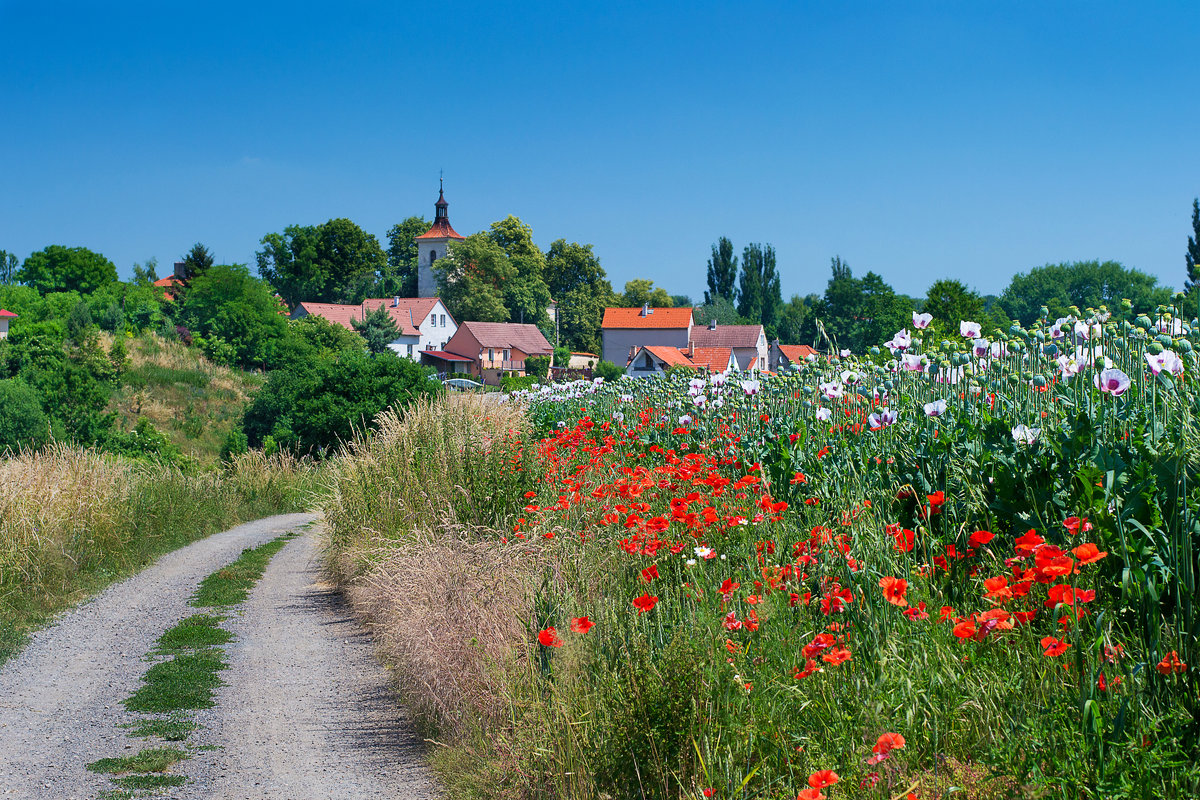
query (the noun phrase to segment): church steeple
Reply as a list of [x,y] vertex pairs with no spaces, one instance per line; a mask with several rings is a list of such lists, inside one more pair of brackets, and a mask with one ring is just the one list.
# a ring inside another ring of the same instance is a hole
[[435,225],[440,221],[444,221],[445,225],[449,225],[448,214],[448,203],[444,197],[443,179],[439,176],[439,196],[438,200],[435,204]]
[[433,271],[433,266],[437,259],[444,257],[450,242],[465,239],[451,227],[448,217],[448,204],[444,196],[444,183],[439,176],[439,197],[435,205],[435,219],[429,230],[414,238],[418,248],[418,297],[430,297],[436,294],[437,286]]

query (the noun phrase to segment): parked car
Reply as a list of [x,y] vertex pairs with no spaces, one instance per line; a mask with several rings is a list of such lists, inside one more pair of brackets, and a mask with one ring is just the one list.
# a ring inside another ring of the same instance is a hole
[[449,378],[441,382],[449,391],[463,391],[482,390],[485,388],[483,384],[466,378]]

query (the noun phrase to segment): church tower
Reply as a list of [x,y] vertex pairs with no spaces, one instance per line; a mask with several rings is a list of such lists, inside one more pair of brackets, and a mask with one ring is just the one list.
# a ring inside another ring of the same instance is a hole
[[438,287],[432,268],[437,259],[444,257],[447,253],[447,245],[452,241],[460,241],[465,239],[451,227],[448,217],[448,203],[445,199],[441,179],[439,179],[439,197],[435,205],[435,219],[431,227],[426,233],[415,237],[418,251],[418,278],[417,297],[433,297],[437,295]]

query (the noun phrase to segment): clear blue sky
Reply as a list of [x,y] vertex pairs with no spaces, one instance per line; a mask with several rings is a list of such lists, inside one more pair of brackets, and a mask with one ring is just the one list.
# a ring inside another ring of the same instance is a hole
[[82,245],[104,253],[128,276],[133,262],[157,256],[161,271],[199,240],[222,261],[252,263],[263,234],[346,216],[385,242],[388,227],[412,213],[432,217],[439,169],[444,169],[452,224],[466,235],[512,213],[529,224],[542,247],[559,238],[593,244],[617,289],[630,278],[649,277],[673,293],[703,294],[705,261],[717,236],[774,244],[786,294],[824,291],[830,257],[839,253],[858,274],[874,269],[900,291],[919,295],[938,277],[957,277],[985,294],[1001,292],[1013,273],[1062,260],[1115,259],[1181,286],[1192,198],[1200,193],[1200,3],[1066,2],[707,3],[371,3],[37,3],[0,1],[0,246],[22,257],[49,244]]

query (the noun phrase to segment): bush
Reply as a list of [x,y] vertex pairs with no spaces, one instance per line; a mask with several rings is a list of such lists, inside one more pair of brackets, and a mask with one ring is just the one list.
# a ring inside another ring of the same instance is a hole
[[530,388],[538,383],[538,379],[532,375],[526,376],[514,375],[506,375],[501,378],[501,386],[505,392],[509,392],[521,390]]
[[23,449],[38,449],[49,441],[49,421],[42,409],[40,399],[35,391],[19,379],[0,380],[0,451],[15,451]]
[[527,375],[540,380],[545,378],[549,371],[551,364],[551,357],[547,356],[529,356],[525,362],[525,371]]
[[615,381],[622,377],[626,373],[621,368],[612,362],[601,360],[596,366],[593,373],[598,377],[604,378],[607,382]]

